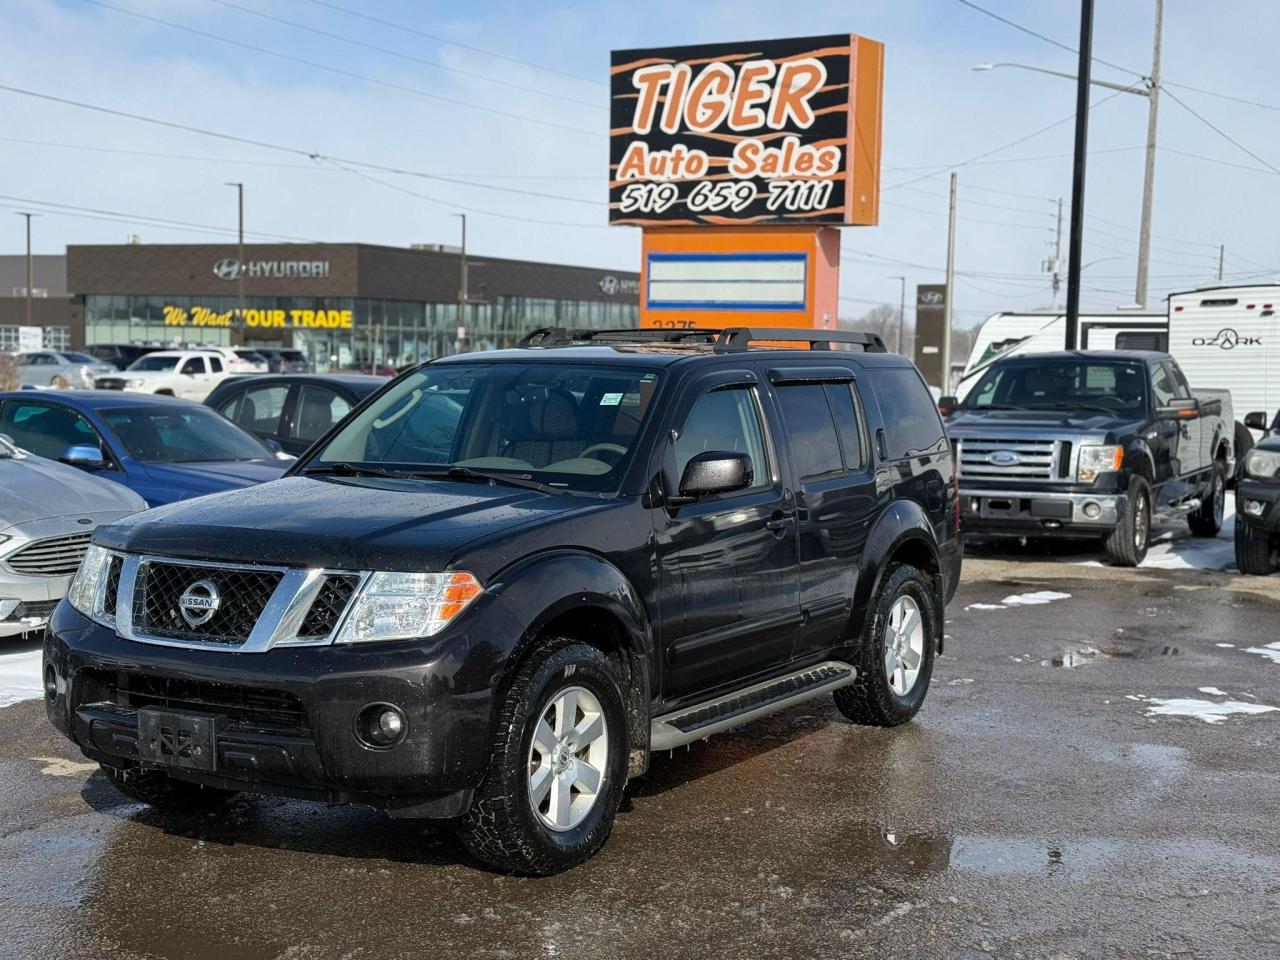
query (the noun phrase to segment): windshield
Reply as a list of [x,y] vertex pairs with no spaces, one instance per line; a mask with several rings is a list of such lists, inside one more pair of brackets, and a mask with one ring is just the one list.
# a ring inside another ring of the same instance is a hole
[[169,371],[174,369],[181,357],[148,355],[140,358],[131,364],[128,369],[135,371]]
[[524,479],[577,492],[608,492],[619,488],[659,378],[656,372],[600,364],[504,363],[452,363],[429,366],[404,378],[354,419],[306,466],[309,471],[338,463],[400,473],[443,472],[453,466],[478,473]]
[[271,455],[257,440],[214,412],[200,409],[123,408],[105,411],[104,418],[132,457],[145,463],[180,463],[267,460]]
[[60,355],[67,361],[73,363],[89,363],[87,364],[97,363],[96,359],[83,353],[75,352],[64,352]]
[[1146,379],[1143,364],[1066,360],[1031,362],[1011,362],[998,364],[989,370],[968,395],[964,404],[965,408],[990,409],[1093,409],[1109,411],[1140,412],[1145,409]]

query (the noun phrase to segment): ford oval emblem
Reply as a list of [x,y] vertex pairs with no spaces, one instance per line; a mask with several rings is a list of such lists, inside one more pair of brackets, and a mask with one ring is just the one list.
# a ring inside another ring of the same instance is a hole
[[989,463],[996,466],[1013,466],[1021,463],[1021,458],[1019,454],[1013,451],[1007,450],[1000,450],[990,453],[986,458]]

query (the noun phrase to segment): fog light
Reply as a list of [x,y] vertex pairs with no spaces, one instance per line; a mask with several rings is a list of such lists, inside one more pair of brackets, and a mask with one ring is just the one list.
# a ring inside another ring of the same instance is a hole
[[56,700],[58,695],[59,681],[57,670],[52,663],[47,663],[44,672],[44,687],[45,697],[48,703],[53,704]]
[[1083,507],[1083,511],[1086,517],[1090,519],[1096,519],[1100,517],[1102,513],[1102,508],[1097,502],[1088,502]]
[[387,749],[395,746],[403,740],[407,730],[407,719],[402,711],[394,705],[385,703],[373,703],[366,706],[357,714],[355,728],[357,739],[366,746],[375,749]]
[[1257,501],[1247,500],[1245,503],[1245,510],[1248,515],[1256,517],[1260,517],[1264,513],[1265,505],[1263,501]]
[[0,621],[8,619],[13,613],[21,602],[19,599],[0,599]]

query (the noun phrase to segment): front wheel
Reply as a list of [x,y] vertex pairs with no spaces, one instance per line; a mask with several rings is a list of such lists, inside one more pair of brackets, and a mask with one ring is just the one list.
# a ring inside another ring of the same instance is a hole
[[1265,576],[1271,574],[1275,568],[1272,558],[1272,552],[1270,539],[1266,532],[1249,523],[1238,518],[1235,524],[1234,539],[1236,564],[1241,573],[1247,575]]
[[857,678],[853,684],[833,692],[836,705],[847,718],[856,723],[877,726],[895,726],[909,721],[922,706],[931,678],[936,643],[941,631],[929,578],[917,568],[904,564],[896,564],[887,571],[863,631]]
[[602,847],[610,832],[625,786],[629,737],[623,698],[612,664],[600,651],[580,643],[567,642],[531,656],[519,669],[502,706],[488,772],[470,807],[458,825],[460,838],[474,857],[497,870],[526,875],[551,875],[586,861]]
[[1130,482],[1128,493],[1128,508],[1117,526],[1104,540],[1104,549],[1109,561],[1116,566],[1136,567],[1146,558],[1151,524],[1151,489],[1145,478],[1135,477]]
[[1197,509],[1187,518],[1191,532],[1194,536],[1212,538],[1217,536],[1222,527],[1225,507],[1225,492],[1226,488],[1225,469],[1221,462],[1214,462],[1209,483]]

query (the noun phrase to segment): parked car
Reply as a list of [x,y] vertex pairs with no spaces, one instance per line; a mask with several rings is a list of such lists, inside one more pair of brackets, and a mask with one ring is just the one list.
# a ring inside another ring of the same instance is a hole
[[206,399],[205,403],[245,430],[264,440],[275,439],[288,454],[300,455],[337,423],[364,398],[386,384],[387,377],[336,374],[290,374],[235,377],[223,381]]
[[142,498],[121,486],[18,449],[8,437],[0,436],[0,549],[0,639],[41,630],[65,592],[90,543],[92,532],[98,524],[111,522],[146,508]]
[[208,351],[191,350],[155,352],[139,358],[125,371],[98,378],[94,385],[100,389],[159,394],[201,401],[229,374],[221,356]]
[[943,398],[939,406],[951,412],[947,426],[959,459],[963,525],[966,533],[986,536],[1091,538],[1102,541],[1108,560],[1120,566],[1136,566],[1146,555],[1153,516],[1186,516],[1194,536],[1215,537],[1223,524],[1226,481],[1232,474],[1234,425],[1230,394],[1225,391],[1192,391],[1176,361],[1164,353],[1140,351],[1069,351],[1015,356],[992,363],[961,404],[953,397]]
[[188,349],[215,354],[221,358],[224,369],[232,374],[266,373],[270,367],[266,359],[254,349],[199,345]]
[[150,397],[95,390],[62,393],[0,392],[0,433],[8,434],[16,445],[33,454],[64,462],[96,476],[122,484],[143,497],[150,506],[256,484],[279,477],[287,467],[282,454],[197,403],[162,396]]
[[1268,575],[1280,567],[1280,411],[1269,424],[1264,412],[1252,412],[1243,421],[1250,429],[1263,432],[1264,436],[1241,460],[1236,493],[1237,501],[1234,533],[1236,564],[1241,573],[1251,575]]
[[124,370],[137,359],[148,354],[160,351],[164,347],[130,344],[97,344],[85,347],[84,352],[93,357],[100,362],[110,364],[116,370]]
[[266,347],[254,347],[255,352],[267,359],[269,373],[307,373],[312,371],[305,354],[300,350],[284,348]]
[[18,354],[18,367],[19,385],[29,387],[82,388],[93,388],[96,377],[114,372],[115,368],[86,354],[77,352],[45,350]]
[[[888,727],[908,721],[922,706],[961,563],[954,465],[939,415],[917,370],[870,334],[737,329],[721,332],[615,331],[600,335],[542,332],[521,348],[423,363],[375,396],[277,482],[165,508],[98,532],[68,602],[55,613],[45,652],[57,688],[48,717],[130,797],[183,808],[245,790],[374,804],[398,816],[452,819],[473,855],[500,869],[537,875],[562,870],[593,855],[608,835],[628,777],[643,774],[651,751],[673,749],[826,692],[852,721]],[[868,352],[747,347],[782,340],[848,343]]]

